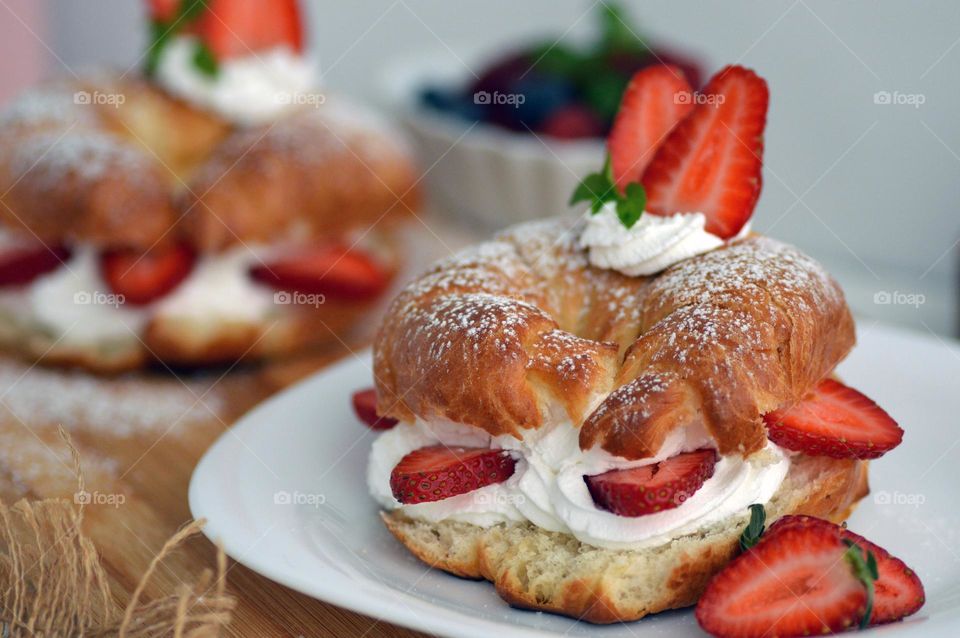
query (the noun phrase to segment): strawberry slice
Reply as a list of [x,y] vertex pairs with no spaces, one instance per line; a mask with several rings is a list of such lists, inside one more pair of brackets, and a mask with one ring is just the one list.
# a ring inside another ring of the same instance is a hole
[[367,389],[355,392],[352,396],[352,403],[356,416],[373,430],[379,431],[384,430],[389,430],[398,423],[397,419],[378,415],[376,409],[376,392],[374,388]]
[[409,504],[435,501],[470,492],[485,486],[505,481],[514,473],[515,460],[507,451],[485,448],[450,447],[437,445],[416,450],[404,456],[391,473],[390,484],[394,497],[402,503]]
[[165,295],[174,289],[190,274],[196,259],[195,252],[185,245],[179,244],[163,250],[154,250],[145,254],[136,251],[123,249],[105,251],[100,258],[101,275],[114,293],[123,296],[123,302],[135,305],[145,305]]
[[752,71],[739,66],[728,66],[713,77],[704,90],[694,110],[674,128],[645,171],[641,180],[647,191],[647,210],[654,214],[668,216],[677,213],[702,212],[706,217],[706,230],[722,238],[733,237],[741,230],[751,216],[760,192],[764,129],[769,96],[766,82]]
[[718,458],[716,450],[704,449],[698,451],[680,454],[655,464],[629,469],[613,470],[597,475],[583,477],[597,506],[622,516],[635,517],[675,508],[697,491],[713,474]]
[[389,276],[372,258],[359,250],[340,245],[325,245],[317,248],[283,257],[267,264],[253,267],[249,274],[257,281],[270,285],[279,290],[309,294],[321,294],[340,299],[361,301],[375,298],[389,286]]
[[608,147],[614,179],[621,191],[630,182],[638,182],[660,146],[667,138],[668,134],[693,108],[693,91],[679,68],[674,66],[658,65],[639,70],[632,78],[626,89],[608,139]]
[[56,246],[50,247],[39,244],[35,246],[20,246],[12,247],[0,253],[0,286],[18,286],[27,284],[40,276],[56,269],[72,257],[69,249],[63,246]]
[[865,395],[832,379],[827,379],[820,382],[809,396],[799,403],[787,409],[770,412],[763,416],[770,440],[782,447],[814,456],[866,459],[878,458],[901,443],[904,432],[889,415]]
[[773,636],[804,636],[831,633],[852,628],[866,612],[867,591],[844,556],[848,548],[835,530],[820,525],[787,525],[776,533],[768,531],[756,546],[738,556],[711,580],[697,605],[695,615],[700,626],[711,635],[729,638],[757,638]]
[[303,48],[303,31],[300,12],[297,0],[271,0],[267,2],[260,0],[207,0],[207,7],[196,23],[195,31],[219,61],[248,56],[254,52],[278,46],[286,45],[299,54]]
[[862,537],[846,529],[841,529],[842,537],[855,543],[866,552],[872,552],[877,562],[879,577],[874,584],[874,606],[870,621],[871,625],[883,624],[896,621],[915,613],[922,607],[925,601],[925,593],[923,585],[916,573],[901,560],[891,555],[884,549]]

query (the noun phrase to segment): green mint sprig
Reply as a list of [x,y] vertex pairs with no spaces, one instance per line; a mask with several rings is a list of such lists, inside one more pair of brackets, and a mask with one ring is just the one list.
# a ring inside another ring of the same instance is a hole
[[582,201],[586,201],[590,203],[591,214],[596,214],[609,202],[614,202],[617,215],[622,224],[628,229],[632,228],[641,217],[645,208],[647,199],[644,187],[638,182],[628,183],[622,193],[613,180],[609,157],[608,155],[603,168],[600,172],[587,175],[580,183],[573,193],[569,202],[571,206]]
[[868,626],[873,610],[875,589],[874,584],[879,577],[878,565],[873,552],[863,550],[858,544],[845,538],[844,543],[848,548],[844,556],[853,569],[855,575],[863,584],[867,593],[867,599],[864,614],[859,627],[863,629]]
[[749,507],[751,514],[750,521],[740,537],[739,544],[742,551],[746,551],[756,545],[765,530],[765,520],[766,518],[764,505],[758,504],[753,504]]
[[[145,65],[145,71],[148,76],[155,75],[162,53],[176,34],[188,25],[196,21],[207,8],[207,0],[181,0],[178,10],[171,20],[167,21],[153,20],[150,25],[150,45],[147,51]],[[213,53],[206,44],[198,41],[192,60],[196,68],[202,73],[210,77],[215,77],[219,71],[219,65]]]

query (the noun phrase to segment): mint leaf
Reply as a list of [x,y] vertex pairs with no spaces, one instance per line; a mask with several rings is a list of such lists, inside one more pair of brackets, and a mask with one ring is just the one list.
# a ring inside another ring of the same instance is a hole
[[766,516],[764,506],[760,504],[753,504],[749,507],[751,514],[751,519],[741,536],[739,542],[741,551],[746,551],[756,545],[765,530],[765,522]]
[[618,217],[623,225],[628,229],[633,227],[643,214],[647,200],[644,187],[639,183],[629,183],[622,194],[614,182],[609,154],[600,172],[589,174],[583,179],[574,191],[569,202],[571,206],[582,201],[590,202],[590,209],[592,214],[596,214],[609,202],[615,202]]
[[568,204],[572,205],[582,201],[589,201],[592,205],[599,201],[601,205],[607,200],[612,184],[604,174],[600,173],[594,173],[586,176],[580,183],[575,190]]
[[[198,19],[206,9],[208,0],[182,0],[177,12],[170,21],[150,21],[150,44],[147,51],[145,62],[145,72],[147,76],[153,76],[156,72],[162,52],[174,36],[185,27]],[[197,61],[199,53],[194,56],[194,62],[202,71],[207,72]],[[212,52],[209,53],[212,59]]]
[[177,15],[173,22],[189,23],[195,20],[207,7],[207,0],[183,0],[181,4]]
[[147,51],[145,63],[145,73],[149,76],[153,76],[158,66],[161,52],[165,47],[169,39],[171,32],[170,28],[164,23],[153,21],[150,24],[150,40],[151,44]]
[[848,548],[844,556],[853,569],[855,575],[863,584],[867,592],[867,600],[864,615],[860,623],[860,629],[868,627],[873,610],[875,589],[874,584],[879,577],[877,562],[873,553],[869,551],[865,553],[863,549],[853,541],[845,539],[844,543]]
[[535,48],[531,57],[535,60],[534,67],[539,72],[565,78],[576,78],[582,67],[585,58],[578,50],[560,43],[546,43]]
[[204,42],[197,42],[195,51],[192,60],[195,67],[205,75],[209,77],[214,77],[218,74],[219,68],[218,63],[211,49]]
[[634,29],[630,26],[625,13],[619,5],[613,3],[603,2],[600,20],[602,32],[600,48],[605,51],[620,51],[643,52],[649,51],[649,48],[641,38],[637,36]]
[[617,208],[618,217],[625,227],[629,229],[633,227],[643,214],[646,204],[647,199],[644,187],[640,183],[634,182],[628,184],[625,189],[624,197],[619,200]]

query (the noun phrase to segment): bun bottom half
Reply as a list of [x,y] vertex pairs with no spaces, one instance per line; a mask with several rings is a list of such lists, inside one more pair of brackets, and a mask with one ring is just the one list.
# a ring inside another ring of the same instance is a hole
[[[508,523],[485,528],[467,523],[448,521],[433,523],[411,520],[398,511],[380,515],[392,534],[423,562],[460,577],[491,580],[500,596],[512,606],[560,614],[595,623],[610,623],[637,620],[649,614],[694,605],[711,578],[737,554],[739,538],[749,519],[749,512],[729,518],[695,534],[686,535],[659,546],[635,550],[614,550],[585,545],[569,534],[550,532],[528,523]],[[766,507],[768,525],[785,514],[806,514],[839,522],[849,516],[858,501],[868,493],[867,462],[798,455],[794,458],[785,481]]]

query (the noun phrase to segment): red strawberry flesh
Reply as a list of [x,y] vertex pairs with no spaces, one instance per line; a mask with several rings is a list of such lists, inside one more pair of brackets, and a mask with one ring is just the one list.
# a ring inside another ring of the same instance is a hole
[[916,573],[901,560],[889,554],[886,550],[861,536],[843,527],[826,520],[806,515],[787,515],[777,520],[767,531],[766,535],[776,535],[787,529],[801,527],[817,527],[831,531],[841,538],[854,543],[865,552],[871,552],[877,561],[879,577],[874,584],[874,603],[869,625],[883,624],[896,621],[913,614],[921,608],[925,601],[925,593],[922,583]]
[[271,0],[267,2],[260,0],[208,0],[207,8],[197,21],[196,30],[202,41],[210,48],[217,60],[224,60],[252,55],[259,51],[278,46],[286,45],[296,52],[301,52],[303,47],[303,31],[300,12],[297,0]]
[[249,273],[255,280],[269,285],[279,290],[309,294],[323,294],[337,299],[363,301],[375,298],[389,286],[389,276],[374,259],[357,249],[336,244],[322,246],[292,254],[270,262],[253,267]]
[[814,456],[866,459],[878,458],[901,443],[904,432],[889,415],[865,395],[832,379],[821,381],[807,398],[790,408],[769,413],[764,416],[770,440],[782,447]]
[[665,142],[669,133],[693,108],[692,90],[678,67],[659,65],[645,68],[634,75],[627,87],[608,139],[608,146],[614,179],[621,191],[628,183],[638,182],[660,146]]
[[916,573],[905,564],[902,560],[891,555],[884,549],[853,532],[843,529],[841,533],[843,537],[855,543],[866,552],[872,552],[877,561],[879,579],[874,582],[874,606],[870,621],[871,625],[883,624],[896,621],[915,613],[922,607],[925,601],[925,593],[923,585]]
[[713,474],[718,458],[716,451],[711,448],[677,455],[658,463],[630,469],[612,470],[602,474],[583,477],[596,505],[601,508],[622,516],[636,517],[676,508],[697,491]]
[[130,250],[112,250],[104,252],[100,259],[101,274],[113,292],[123,297],[123,303],[138,305],[148,304],[172,291],[190,274],[196,259],[195,253],[188,247],[181,243],[168,248],[154,250],[146,253]]
[[706,217],[706,230],[722,238],[734,237],[749,220],[760,193],[764,129],[769,96],[766,82],[752,71],[739,66],[728,66],[713,77],[700,95],[694,110],[673,129],[650,163],[642,178],[648,196],[647,210],[653,214],[669,216],[678,213],[702,212]]
[[507,451],[487,448],[471,448],[437,445],[419,449],[407,454],[392,471],[390,481],[392,493],[397,500],[405,504],[411,504],[436,501],[467,493],[489,485],[506,481],[514,472],[515,460]]
[[175,18],[180,7],[182,0],[149,0],[148,4],[151,18],[156,21],[163,22],[170,22]]
[[701,627],[712,635],[733,638],[757,638],[773,636],[800,636],[824,634],[845,630],[859,622],[865,612],[867,596],[865,587],[855,574],[845,555],[847,547],[835,530],[814,525],[793,525],[774,533],[767,532],[756,546],[737,557],[711,580],[696,607],[696,617]]
[[384,416],[382,417],[377,414],[376,407],[377,400],[375,388],[368,389],[355,392],[352,396],[352,404],[357,417],[372,429],[377,431],[388,430],[395,426],[398,422],[396,419]]
[[0,254],[0,286],[17,286],[27,284],[42,275],[57,269],[65,262],[70,259],[71,253],[66,247],[60,246],[49,247],[42,245],[31,246],[11,247]]

